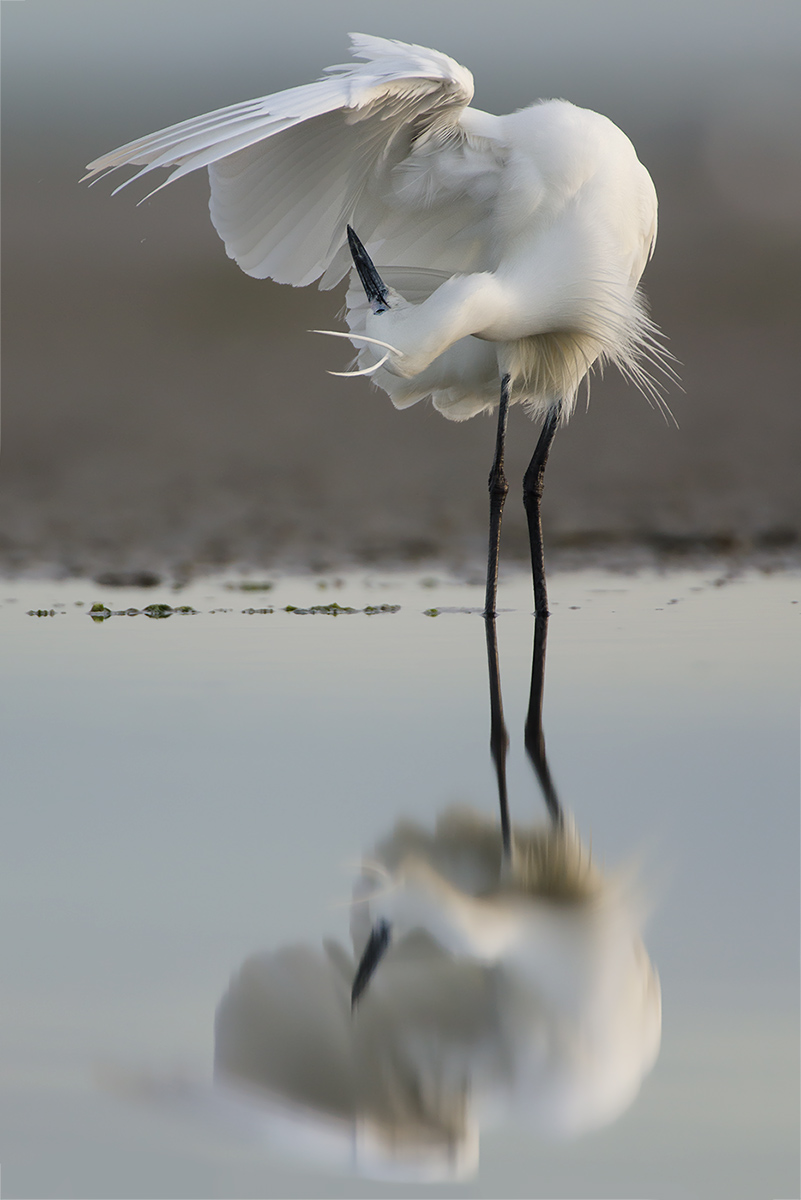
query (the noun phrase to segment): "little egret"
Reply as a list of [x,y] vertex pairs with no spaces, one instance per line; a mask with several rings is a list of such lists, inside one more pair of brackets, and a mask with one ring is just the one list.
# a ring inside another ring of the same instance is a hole
[[[646,315],[638,284],[657,237],[656,192],[630,141],[609,119],[561,100],[542,101],[506,117],[469,108],[474,88],[472,74],[442,52],[355,33],[352,53],[365,62],[330,67],[320,81],[212,112],[127,144],[89,164],[87,178],[130,164],[142,166],[134,180],[161,166],[175,168],[160,187],[200,167],[209,170],[211,219],[231,256],[248,275],[300,286],[335,287],[355,264],[347,297],[347,336],[358,349],[359,375],[370,375],[400,409],[429,397],[444,416],[458,421],[499,406],[496,449],[490,477],[490,537],[485,611],[494,616],[501,515],[508,487],[502,468],[508,404],[521,403],[544,423],[524,483],[537,613],[547,613],[540,508],[545,467],[556,428],[574,409],[577,392],[593,365],[611,361],[657,405],[667,409],[648,369],[671,370],[656,328]],[[359,238],[370,244],[380,264],[377,270]]]

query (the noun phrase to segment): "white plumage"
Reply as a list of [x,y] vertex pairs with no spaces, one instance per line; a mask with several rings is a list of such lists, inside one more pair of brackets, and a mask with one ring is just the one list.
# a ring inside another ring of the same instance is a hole
[[[469,71],[438,51],[364,35],[352,35],[353,52],[365,62],[332,67],[315,83],[226,108],[137,140],[89,164],[90,177],[131,163],[142,166],[134,180],[159,167],[174,167],[165,183],[204,166],[210,171],[212,220],[230,255],[250,275],[299,286],[334,287],[352,266],[344,232],[350,223],[369,249],[390,289],[390,311],[373,314],[355,275],[347,294],[347,323],[359,352],[359,363],[401,408],[430,396],[441,413],[457,421],[497,406],[499,374],[511,376],[511,402],[525,402],[535,414],[559,407],[562,420],[571,412],[579,385],[594,363],[612,361],[660,404],[644,363],[665,364],[637,289],[656,236],[657,200],[651,180],[626,136],[606,118],[558,99],[500,118],[469,107],[474,85]],[[394,348],[382,367],[375,367],[382,350],[362,338],[373,338]]]

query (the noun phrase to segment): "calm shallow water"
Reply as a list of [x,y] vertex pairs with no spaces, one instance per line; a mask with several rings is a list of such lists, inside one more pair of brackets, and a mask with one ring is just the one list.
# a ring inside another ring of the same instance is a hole
[[[712,571],[663,575],[562,574],[554,576],[544,719],[551,770],[597,860],[610,867],[637,857],[654,906],[645,941],[663,982],[663,1052],[637,1100],[616,1124],[575,1141],[549,1143],[517,1128],[484,1133],[479,1174],[470,1182],[433,1188],[398,1187],[311,1171],[273,1150],[255,1150],[221,1130],[118,1099],[96,1081],[107,1067],[210,1074],[213,1013],[231,974],[251,952],[298,940],[318,945],[325,934],[346,939],[349,886],[359,855],[404,815],[429,825],[453,801],[494,812],[481,587],[407,576],[345,576],[342,587],[309,578],[278,578],[272,591],[237,591],[207,580],[178,592],[111,589],[85,583],[7,582],[0,587],[0,634],[7,682],[3,706],[2,1001],[0,1120],[6,1196],[356,1196],[414,1194],[539,1196],[790,1197],[798,1191],[798,699],[801,580],[798,575],[723,577]],[[506,717],[512,739],[510,789],[513,820],[528,821],[544,814],[522,747],[531,640],[529,586],[523,576],[502,580],[498,626]],[[93,601],[117,611],[158,602],[195,607],[197,616],[89,618]],[[398,611],[333,617],[281,611],[335,602],[342,606],[401,605]]]

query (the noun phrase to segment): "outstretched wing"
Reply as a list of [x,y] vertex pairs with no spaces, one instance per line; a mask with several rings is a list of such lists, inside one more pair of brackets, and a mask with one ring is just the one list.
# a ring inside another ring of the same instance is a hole
[[351,223],[365,240],[377,238],[394,265],[453,271],[477,269],[483,249],[481,226],[494,193],[502,150],[486,135],[494,119],[467,108],[474,90],[471,73],[446,55],[418,46],[362,35],[351,35],[354,55],[367,61],[330,67],[321,81],[209,113],[130,143],[88,165],[88,178],[132,163],[143,167],[128,183],[162,166],[175,168],[161,186],[206,165],[211,181],[210,216],[230,255],[251,276],[302,286],[322,277],[321,287],[333,287],[351,266],[344,245],[346,224]]

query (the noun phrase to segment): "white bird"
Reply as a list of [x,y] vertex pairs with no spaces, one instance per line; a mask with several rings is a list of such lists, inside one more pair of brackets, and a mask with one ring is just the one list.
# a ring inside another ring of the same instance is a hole
[[[486,614],[494,616],[501,512],[508,487],[502,469],[508,403],[522,403],[545,423],[524,482],[537,612],[547,613],[540,514],[544,468],[557,425],[571,415],[580,385],[594,364],[613,363],[659,406],[665,407],[648,366],[672,372],[637,288],[657,232],[657,201],[653,184],[629,140],[609,119],[561,100],[542,101],[509,116],[496,116],[472,108],[473,75],[444,53],[414,45],[354,33],[353,52],[363,63],[333,66],[315,83],[227,107],[129,143],[89,164],[87,178],[133,163],[142,167],[133,180],[161,167],[174,167],[164,184],[199,168],[209,167],[211,218],[230,255],[248,275],[300,286],[334,287],[349,272],[352,250],[367,296],[352,277],[347,296],[347,336],[359,349],[360,374],[369,374],[400,409],[429,397],[444,416],[457,421],[500,406],[495,459],[490,477],[491,515]],[[356,235],[346,242],[349,225],[373,248],[378,273]]]

